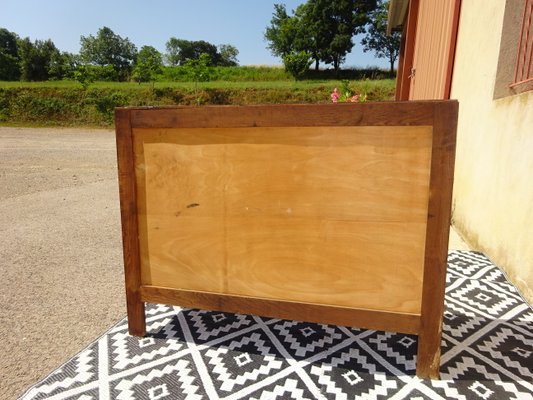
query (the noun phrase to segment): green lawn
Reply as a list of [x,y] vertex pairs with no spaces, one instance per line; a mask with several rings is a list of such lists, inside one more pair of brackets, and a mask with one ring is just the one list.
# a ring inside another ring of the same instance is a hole
[[[342,85],[340,80],[312,80],[292,81],[288,80],[280,81],[217,81],[201,82],[198,83],[198,88],[203,89],[250,89],[254,88],[259,89],[308,89],[329,87],[332,88]],[[140,84],[133,82],[96,82],[90,85],[89,88],[108,89],[140,89],[151,88],[152,84],[156,88],[175,88],[193,90],[196,86],[194,82],[182,82],[164,81],[166,82],[144,83]],[[81,85],[77,81],[69,80],[63,80],[59,81],[29,82],[14,82],[0,81],[0,88],[69,88],[80,89]],[[394,85],[394,80],[390,79],[382,80],[369,80],[353,81],[352,84],[357,87],[368,90],[372,88],[381,87],[385,89],[393,89]]]

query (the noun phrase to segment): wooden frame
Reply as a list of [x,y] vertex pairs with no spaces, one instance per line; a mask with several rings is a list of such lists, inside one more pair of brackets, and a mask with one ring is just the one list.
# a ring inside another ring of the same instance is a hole
[[[120,108],[116,110],[117,149],[129,333],[140,336],[145,334],[144,302],[150,302],[391,331],[418,335],[417,376],[438,378],[455,148],[455,137],[458,103],[451,101],[345,104],[148,108]],[[287,274],[290,286],[275,274]]]

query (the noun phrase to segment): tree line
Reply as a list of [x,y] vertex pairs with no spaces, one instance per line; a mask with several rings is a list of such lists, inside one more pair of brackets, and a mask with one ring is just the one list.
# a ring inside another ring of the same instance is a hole
[[126,81],[132,79],[140,82],[151,81],[161,72],[164,65],[173,66],[186,66],[193,61],[200,59],[207,66],[238,66],[238,49],[230,44],[215,45],[202,40],[193,41],[171,37],[166,43],[166,51],[164,55],[152,46],[142,46],[139,50],[127,37],[123,38],[104,25],[95,35],[81,36],[79,54],[60,51],[50,39],[32,41],[28,38],[21,38],[15,33],[0,27],[0,80],[17,81],[15,80],[30,81],[57,80],[66,78],[77,79],[83,84],[89,83],[95,80],[116,81]]
[[[95,35],[81,36],[79,54],[60,51],[50,39],[32,41],[28,38],[21,38],[15,33],[0,27],[0,80],[40,81],[44,80],[75,79],[85,86],[96,80],[113,81],[123,81],[134,80],[140,82],[154,81],[162,71],[164,66],[178,66],[190,70],[191,80],[202,80],[207,68],[213,66],[238,66],[238,48],[229,44],[215,45],[203,40],[193,41],[171,37],[166,43],[166,53],[161,53],[152,46],[142,46],[139,50],[127,37],[123,38],[104,25]],[[354,35],[366,34],[361,42],[364,51],[373,51],[378,58],[388,59],[392,76],[395,61],[398,56],[400,43],[400,34],[396,32],[390,36],[386,35],[388,0],[308,0],[290,14],[284,4],[275,4],[271,22],[264,32],[267,47],[274,56],[280,57],[287,71],[297,79],[305,75],[312,64],[318,70],[320,62],[331,66],[337,72],[354,45]]]

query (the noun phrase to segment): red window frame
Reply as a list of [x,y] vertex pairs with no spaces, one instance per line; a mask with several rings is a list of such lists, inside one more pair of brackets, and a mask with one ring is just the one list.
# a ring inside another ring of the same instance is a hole
[[513,82],[510,86],[510,88],[520,91],[530,90],[533,89],[533,16],[533,0],[525,0],[520,35],[518,51]]

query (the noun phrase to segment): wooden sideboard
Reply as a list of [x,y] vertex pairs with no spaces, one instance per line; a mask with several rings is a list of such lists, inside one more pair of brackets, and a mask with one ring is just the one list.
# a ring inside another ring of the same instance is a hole
[[142,108],[120,108],[116,110],[116,130],[129,332],[134,335],[145,335],[144,302],[151,302],[407,333],[418,335],[417,376],[438,378],[458,103],[453,101],[337,104]]

